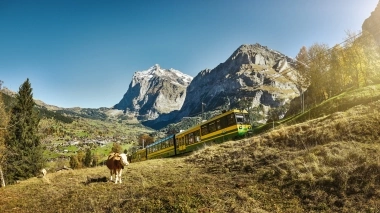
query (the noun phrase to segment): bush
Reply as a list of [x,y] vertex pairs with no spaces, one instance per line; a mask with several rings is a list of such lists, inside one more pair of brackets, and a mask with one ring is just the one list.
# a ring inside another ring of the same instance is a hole
[[70,163],[69,163],[71,168],[74,169],[75,169],[79,168],[79,164],[78,157],[76,155],[72,155],[70,158]]

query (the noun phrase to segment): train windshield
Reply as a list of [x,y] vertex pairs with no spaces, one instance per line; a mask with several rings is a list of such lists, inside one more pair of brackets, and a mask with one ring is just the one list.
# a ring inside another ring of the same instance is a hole
[[239,124],[249,124],[249,118],[247,114],[237,114],[235,115],[236,119],[236,122]]

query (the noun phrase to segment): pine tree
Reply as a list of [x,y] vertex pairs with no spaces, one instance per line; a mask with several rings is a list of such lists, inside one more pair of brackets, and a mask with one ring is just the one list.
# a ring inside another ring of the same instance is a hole
[[[6,152],[5,145],[5,137],[7,133],[8,115],[5,109],[5,106],[2,97],[2,93],[0,93],[0,175],[1,187],[3,187],[5,186],[5,182],[3,172],[3,168],[2,170],[5,160],[5,150]],[[0,85],[2,81],[0,79]]]
[[4,167],[6,179],[8,183],[12,183],[18,180],[26,179],[35,176],[44,166],[43,151],[38,134],[38,122],[39,124],[38,112],[34,108],[35,104],[33,97],[31,85],[28,78],[20,87],[17,95],[16,96],[16,103],[11,109],[10,120],[8,126],[8,133],[5,140],[5,145],[7,149],[6,158],[6,162]]

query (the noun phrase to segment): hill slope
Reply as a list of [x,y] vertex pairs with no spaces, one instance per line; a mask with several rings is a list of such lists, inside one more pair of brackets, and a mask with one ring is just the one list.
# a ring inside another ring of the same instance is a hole
[[[109,176],[106,167],[52,173],[43,178],[34,178],[24,181],[19,184],[0,188],[0,212],[7,212],[179,212],[376,212],[380,211],[380,163],[378,156],[380,149],[380,100],[374,96],[373,100],[338,111],[307,121],[289,126],[281,126],[273,131],[242,140],[227,142],[219,145],[207,147],[192,154],[181,158],[162,159],[130,164],[124,172],[122,185],[116,185],[109,182],[84,184],[89,176]],[[358,97],[363,93],[356,93]]]

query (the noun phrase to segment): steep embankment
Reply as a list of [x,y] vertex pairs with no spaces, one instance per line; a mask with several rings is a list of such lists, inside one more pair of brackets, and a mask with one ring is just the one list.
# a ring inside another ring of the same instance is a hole
[[[303,122],[313,119],[318,118],[338,112],[345,111],[355,106],[360,105],[365,105],[375,101],[380,100],[380,84],[377,84],[357,89],[353,89],[345,92],[341,94],[326,100],[310,109],[306,110],[304,113],[300,113],[295,115],[285,115],[285,118],[281,120],[274,123],[274,126],[287,125],[287,126]],[[253,129],[256,134],[272,129],[273,123],[269,123]],[[291,104],[296,104],[295,102]]]
[[[86,185],[87,176],[109,176],[106,167],[61,172],[49,174],[44,178],[33,178],[16,185],[0,188],[0,212],[171,212],[376,212],[380,211],[380,163],[378,155],[380,151],[380,102],[373,95],[372,100],[355,106],[300,123],[289,126],[282,126],[273,131],[238,141],[231,141],[215,146],[206,147],[187,157],[153,160],[132,164],[126,168],[121,186],[110,183],[91,183]],[[363,96],[363,89],[357,91],[355,99]],[[352,93],[340,96],[340,98],[354,97]]]

